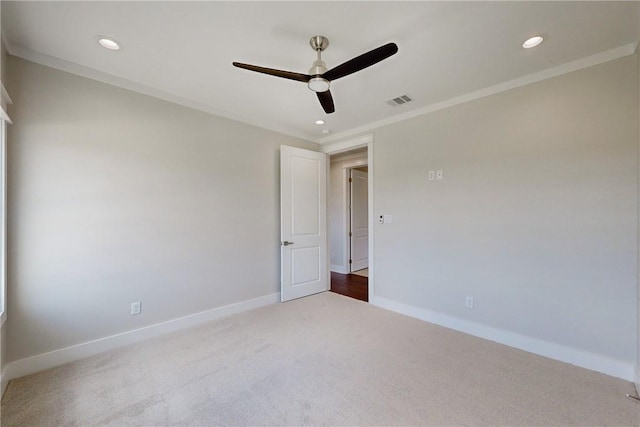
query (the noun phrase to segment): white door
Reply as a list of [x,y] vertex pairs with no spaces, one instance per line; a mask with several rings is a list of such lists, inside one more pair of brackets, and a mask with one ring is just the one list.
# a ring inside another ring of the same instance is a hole
[[350,222],[351,226],[350,237],[351,258],[350,271],[357,271],[368,267],[368,173],[351,168],[350,195]]
[[327,252],[328,245],[326,215],[326,206],[327,154],[286,146],[280,146],[281,160],[281,298],[282,302],[329,290]]

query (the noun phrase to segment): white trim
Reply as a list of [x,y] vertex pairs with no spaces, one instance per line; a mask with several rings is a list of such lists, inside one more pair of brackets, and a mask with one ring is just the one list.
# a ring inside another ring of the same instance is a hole
[[343,266],[331,264],[330,269],[331,272],[334,272],[342,274],[347,274],[349,273],[345,266]]
[[623,46],[554,67],[469,93],[430,105],[385,119],[319,139],[318,142],[323,145],[355,135],[388,125],[433,112],[516,88],[603,63],[634,54],[636,50],[636,43],[632,43]]
[[1,80],[0,83],[0,119],[1,119],[9,123],[13,123],[9,116],[7,110],[7,105],[12,104],[13,102]]
[[302,139],[306,141],[317,143],[306,135],[286,128],[275,126],[270,122],[257,120],[235,113],[219,109],[203,103],[189,99],[149,86],[109,74],[95,69],[26,49],[13,45],[8,45],[8,53],[12,55],[38,64],[101,82],[183,106],[239,122]]
[[636,390],[636,395],[640,396],[640,369],[638,365],[634,366],[634,382]]
[[67,363],[76,360],[91,356],[127,345],[140,342],[155,337],[182,330],[230,315],[277,303],[280,299],[280,292],[261,297],[224,306],[193,314],[141,328],[79,344],[11,362],[6,365],[2,375],[2,381],[7,381]]
[[322,153],[335,153],[340,152],[329,148],[325,150],[322,146],[332,142],[337,141],[384,126],[453,106],[533,83],[634,54],[638,44],[632,43],[587,57],[544,70],[443,101],[385,119],[331,135],[323,138],[311,139],[306,135],[280,127],[275,127],[270,123],[258,120],[215,108],[211,106],[103,72],[95,69],[12,45],[3,36],[2,40],[9,54],[49,67],[123,88],[194,109],[262,128],[292,136],[320,144]]
[[320,147],[320,151],[324,153],[332,155],[337,154],[366,146],[373,141],[373,134],[368,134],[366,135],[362,135],[357,137],[342,141],[338,141],[334,143],[329,144],[325,144]]
[[349,151],[344,154],[340,153],[340,154],[331,155],[330,160],[331,163],[345,162],[354,159],[363,159],[367,156],[365,156],[365,151],[360,152],[359,150],[355,152]]
[[[359,156],[359,159],[350,161],[342,165],[342,210],[344,214],[344,229],[348,234],[350,231],[350,217],[351,213],[349,209],[351,196],[349,181],[350,175],[350,171],[354,168],[365,166],[369,166],[364,156]],[[348,273],[352,272],[352,266],[349,262],[351,255],[351,251],[350,247],[351,243],[351,238],[346,234],[343,241],[343,258],[342,262],[346,267],[347,274]]]
[[[342,169],[346,171],[347,169],[360,168],[358,167],[368,166],[368,161],[364,155],[367,153],[363,153],[365,152],[361,153],[357,156],[355,156],[351,159],[347,159],[345,160],[350,160],[342,165]],[[348,179],[348,176],[345,175],[345,178]]]
[[634,367],[632,363],[613,359],[605,356],[531,337],[458,318],[441,313],[379,297],[370,298],[370,303],[379,307],[475,336],[536,354],[629,381],[634,381]]
[[11,124],[13,123],[8,114],[2,106],[0,104],[0,120],[5,121]]
[[[330,186],[330,173],[331,164],[329,155],[325,155],[325,192],[324,196],[325,204],[324,208],[325,218],[325,245],[326,249],[325,253],[326,279],[326,291],[331,291],[331,274],[333,266],[331,262],[330,218],[329,214]],[[281,249],[281,259],[283,255],[283,251]],[[281,288],[283,282],[281,280]]]
[[368,184],[368,199],[369,221],[368,225],[369,229],[369,255],[369,260],[368,291],[369,301],[372,301],[375,295],[375,270],[374,266],[375,240],[374,236],[375,232],[374,197],[374,164],[373,145],[374,139],[373,134],[366,134],[358,137],[321,146],[320,150],[325,153],[331,155],[340,153],[367,146]]
[[[322,146],[320,151],[329,155],[334,155],[365,147],[367,148],[367,159],[351,161],[342,166],[343,170],[343,181],[341,199],[342,209],[345,214],[345,222],[348,221],[346,209],[347,185],[347,178],[346,174],[349,168],[367,165],[369,169],[368,176],[368,191],[369,209],[371,209],[373,194],[372,191],[372,173],[371,164],[372,158],[370,153],[372,149],[373,138],[373,134],[366,134],[351,139]],[[331,269],[342,274],[347,274],[351,271],[348,262],[348,246],[347,239],[345,236],[343,247],[343,261],[344,267],[332,265]],[[369,210],[369,268],[373,262],[371,257],[372,251],[372,239],[371,241],[372,231],[371,210]],[[368,283],[371,290],[372,277],[371,268]],[[344,224],[346,231],[348,228],[348,224]],[[345,158],[340,158],[340,161],[345,160]],[[345,156],[347,160],[350,160],[348,156]]]
[[375,298],[375,290],[374,286],[375,274],[374,262],[375,242],[375,227],[377,223],[375,219],[374,202],[374,161],[373,138],[373,136],[367,144],[368,168],[368,211],[369,215],[368,224],[369,241],[368,250],[369,265],[368,284],[368,300],[371,301]]
[[6,368],[5,367],[0,374],[1,379],[0,384],[0,399],[3,397],[9,382],[7,378]]
[[0,223],[0,314],[0,326],[4,325],[6,320],[7,304],[7,235],[7,177],[8,179],[7,168],[8,163],[7,158],[7,126],[5,121],[0,121],[0,213],[1,218]]
[[9,104],[13,104],[13,102],[6,89],[3,83],[0,80],[0,87],[1,93],[0,95],[3,103]]

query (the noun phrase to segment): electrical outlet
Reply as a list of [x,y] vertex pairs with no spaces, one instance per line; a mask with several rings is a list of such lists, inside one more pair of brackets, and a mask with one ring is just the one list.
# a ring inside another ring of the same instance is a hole
[[436,180],[443,180],[443,170],[437,170],[436,173]]
[[428,172],[428,180],[431,181],[435,180],[435,171],[432,170]]
[[474,298],[471,296],[467,296],[465,302],[465,306],[468,308],[472,309],[474,306]]
[[131,305],[131,311],[130,309],[131,315],[137,315],[141,313],[141,302],[132,302]]

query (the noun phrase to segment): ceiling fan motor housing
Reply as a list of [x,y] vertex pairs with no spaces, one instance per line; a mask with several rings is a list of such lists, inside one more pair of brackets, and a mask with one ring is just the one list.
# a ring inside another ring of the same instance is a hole
[[319,76],[325,73],[327,70],[325,62],[319,59],[315,61],[309,71],[309,75],[314,76]]
[[325,62],[321,58],[321,52],[328,48],[329,42],[327,38],[323,36],[315,36],[310,39],[310,45],[317,53],[317,60],[312,65],[309,71],[309,75],[313,77],[308,81],[308,88],[315,92],[325,92],[329,90],[330,86],[330,82],[321,76],[327,71]]
[[315,92],[324,92],[330,89],[330,82],[321,76],[327,71],[326,65],[323,60],[317,59],[313,64],[308,74],[312,76],[308,83],[308,88]]

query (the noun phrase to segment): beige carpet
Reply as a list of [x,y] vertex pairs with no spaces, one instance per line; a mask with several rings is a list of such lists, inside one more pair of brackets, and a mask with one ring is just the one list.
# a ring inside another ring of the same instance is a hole
[[368,268],[366,268],[350,273],[353,274],[358,275],[364,277],[368,277],[369,273]]
[[18,426],[95,425],[201,426],[222,425],[438,425],[457,426],[480,425],[540,426],[559,425],[640,425],[640,405],[624,396],[634,391],[631,383],[527,353],[390,312],[329,292],[229,317],[186,332],[174,334],[93,357],[11,382],[2,403],[1,427]]

